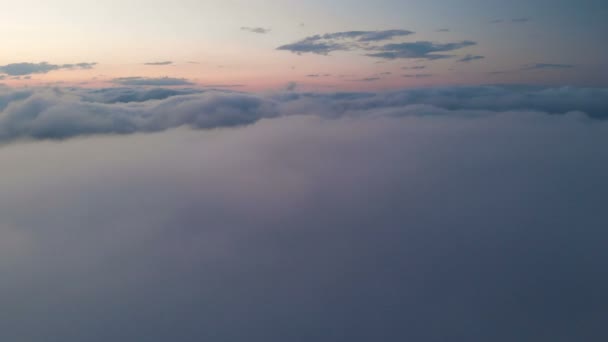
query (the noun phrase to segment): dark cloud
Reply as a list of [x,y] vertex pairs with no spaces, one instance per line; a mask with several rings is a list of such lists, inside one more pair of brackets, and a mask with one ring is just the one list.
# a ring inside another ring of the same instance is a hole
[[123,77],[113,79],[112,82],[118,84],[128,86],[183,86],[194,85],[194,83],[182,78],[162,77],[158,78],[136,77]]
[[174,63],[171,61],[160,61],[158,62],[152,62],[144,63],[144,65],[155,66],[160,66],[171,65]]
[[33,74],[42,74],[47,73],[51,71],[63,69],[90,69],[94,67],[97,63],[88,63],[66,64],[60,65],[50,64],[46,62],[36,63],[29,63],[26,62],[22,63],[14,63],[5,65],[0,67],[0,73],[12,76],[21,76]]
[[244,31],[247,31],[252,33],[263,34],[269,33],[271,30],[266,28],[260,27],[241,27],[240,29]]
[[452,31],[448,28],[439,28],[441,29],[437,29],[436,32],[448,32]]
[[384,30],[382,31],[350,31],[331,33],[320,35],[309,36],[295,43],[283,45],[277,48],[279,50],[284,50],[299,54],[306,53],[310,53],[326,55],[334,51],[358,50],[367,48],[370,43],[388,40],[398,37],[403,37],[415,33],[407,30]]
[[458,50],[467,47],[476,45],[476,42],[470,41],[464,41],[453,43],[436,43],[425,41],[417,41],[419,42],[396,43],[388,44],[374,48],[377,52],[368,54],[367,56],[388,59],[422,59],[433,60],[453,57],[453,55],[440,54],[442,52],[448,52]]
[[309,74],[305,76],[307,77],[314,78],[325,77],[329,77],[332,75],[330,74]]
[[469,54],[458,60],[458,62],[461,62],[468,63],[473,61],[485,59],[485,56],[475,55],[474,55]]
[[[608,194],[608,124],[590,120],[579,113],[550,115],[529,104],[583,109],[591,101],[606,108],[605,89],[512,87],[466,87],[426,89],[385,93],[276,94],[290,114],[236,129],[207,132],[179,129],[157,134],[95,137],[60,142],[40,142],[4,146],[0,155],[0,269],[3,275],[0,284],[0,340],[29,342],[194,341],[254,342],[483,341],[607,341],[605,319],[608,305],[607,242],[605,199]],[[25,90],[40,95],[35,89],[0,90],[0,100]],[[63,113],[80,91],[60,97]],[[41,112],[33,127],[40,127],[50,114]],[[184,110],[174,103],[163,109],[174,114]],[[232,113],[223,99],[216,112]],[[105,106],[115,112],[124,105]]]

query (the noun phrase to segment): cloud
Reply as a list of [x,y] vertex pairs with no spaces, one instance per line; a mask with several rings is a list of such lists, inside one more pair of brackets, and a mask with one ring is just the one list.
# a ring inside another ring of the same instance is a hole
[[122,88],[113,87],[111,88],[92,89],[87,91],[74,92],[85,102],[95,102],[108,104],[138,102],[145,102],[153,100],[163,100],[174,96],[199,94],[203,92],[199,89],[177,89],[155,88],[143,88],[121,87]]
[[358,41],[363,42],[371,42],[387,40],[392,39],[396,37],[401,37],[411,35],[415,33],[408,30],[385,30],[383,31],[375,31],[361,32],[355,35]]
[[219,88],[217,89],[226,88],[238,88],[246,86],[245,84],[202,84],[199,86],[207,88]]
[[14,63],[5,65],[0,67],[0,73],[2,73],[11,76],[21,76],[33,74],[42,74],[57,70],[64,69],[91,69],[98,63],[88,63],[66,64],[60,65],[50,64],[46,62],[36,63],[29,63],[25,62],[23,63]]
[[285,87],[285,91],[292,92],[297,90],[298,84],[295,82],[289,82]]
[[508,22],[516,24],[521,24],[526,23],[531,21],[531,19],[526,17],[522,17],[518,18],[513,18],[509,20],[501,19],[495,19],[490,21],[489,23],[492,24],[500,24]]
[[306,75],[306,77],[313,78],[325,77],[329,77],[332,75],[330,74],[310,74]]
[[522,70],[533,70],[552,69],[571,69],[575,67],[574,65],[570,64],[563,64],[543,63],[538,63],[529,65],[523,67]]
[[182,78],[162,77],[158,78],[136,77],[123,77],[113,79],[112,82],[118,84],[128,86],[181,86],[194,85],[194,83]]
[[458,62],[462,62],[467,63],[478,60],[485,59],[485,56],[475,55],[474,55],[469,54],[464,57],[458,60]]
[[559,70],[572,69],[576,67],[575,65],[571,64],[565,64],[543,63],[537,63],[525,65],[518,69],[510,70],[502,70],[490,72],[490,74],[494,75],[525,71],[542,70]]
[[78,63],[74,64],[64,64],[60,66],[60,68],[65,69],[81,69],[85,70],[92,69],[98,64],[96,63]]
[[195,93],[190,90],[175,92],[164,89],[158,89],[145,92],[120,90],[91,91],[43,90],[27,93],[28,97],[18,96],[10,96],[6,98],[7,103],[3,106],[0,97],[0,108],[4,107],[0,115],[0,141],[7,142],[23,139],[64,139],[86,135],[105,134],[130,134],[140,132],[149,132],[162,131],[172,127],[188,126],[204,129],[227,127],[250,124],[264,117],[272,117],[278,115],[273,102],[252,95],[215,91]]
[[325,94],[294,93],[287,96],[280,96],[276,99],[280,104],[281,112],[287,111],[291,114],[322,113],[331,113],[335,116],[360,116],[366,113],[410,113],[406,108],[413,106],[418,110],[420,105],[427,106],[444,110],[444,114],[449,115],[450,111],[464,111],[519,112],[523,111],[540,112],[554,114],[564,114],[572,112],[580,112],[594,118],[608,118],[608,88],[550,87],[515,85],[506,86],[469,86],[424,88],[375,93],[347,93]]
[[452,31],[448,28],[439,28],[441,29],[437,29],[436,32],[448,32]]
[[511,22],[516,23],[526,23],[530,21],[530,19],[528,18],[523,17],[521,18],[515,18],[511,19]]
[[371,31],[350,31],[330,33],[319,35],[310,36],[291,44],[279,46],[276,50],[281,50],[290,51],[297,54],[309,53],[327,55],[331,52],[336,51],[343,51],[363,49],[367,48],[370,43],[388,40],[398,37],[402,37],[414,34],[414,32],[407,30],[398,30]]
[[426,69],[426,66],[412,66],[410,67],[402,67],[402,69],[407,70],[419,70]]
[[434,76],[431,74],[404,74],[406,75],[402,75],[402,77],[409,78],[426,78]]
[[[283,98],[285,115],[231,130],[197,131],[178,129],[156,134],[94,137],[57,142],[24,143],[4,146],[0,155],[0,262],[1,340],[78,342],[137,341],[355,341],[606,341],[604,310],[608,305],[606,209],[608,162],[608,124],[576,113],[552,115],[526,103],[529,96],[545,106],[583,108],[591,98],[606,109],[606,90],[577,88],[467,87],[424,89],[386,93],[276,94],[270,98]],[[59,98],[64,112],[83,90],[68,90]],[[25,91],[40,95],[36,89],[0,90],[0,99]],[[164,110],[179,114],[182,109],[170,104]],[[124,105],[111,105],[112,113]],[[523,111],[500,110],[521,107]]]
[[[608,93],[607,89],[583,88],[554,88],[523,86],[491,86],[427,88],[375,93],[333,93],[321,94],[296,92],[297,84],[291,82],[284,92],[262,95],[249,94],[225,90],[179,89],[113,88],[98,89],[40,88],[21,90],[0,87],[0,142],[9,143],[24,140],[52,140],[104,134],[121,135],[162,131],[184,126],[202,130],[250,125],[260,120],[295,115],[307,115],[320,116],[327,114],[334,118],[370,116],[407,116],[419,112],[426,113],[431,112],[449,116],[460,111],[481,111],[502,112],[531,111],[558,114],[581,112],[593,118],[608,118]],[[358,82],[378,82],[380,76],[350,80]],[[432,74],[410,74],[402,77],[415,78],[431,77]]]
[[266,34],[270,32],[272,30],[270,29],[259,27],[241,27],[240,29],[244,31],[247,31],[253,33],[262,34]]
[[453,57],[453,55],[440,54],[439,52],[446,52],[458,50],[467,47],[476,45],[478,43],[471,41],[464,41],[453,43],[435,43],[427,41],[416,41],[418,42],[397,43],[393,43],[374,48],[377,52],[368,54],[368,56],[386,59],[422,59],[433,60]]
[[144,63],[144,65],[155,66],[160,66],[171,65],[174,63],[171,61],[161,61],[159,62],[150,62]]
[[358,82],[373,82],[377,81],[381,79],[380,77],[366,77],[368,78],[355,79],[351,81]]

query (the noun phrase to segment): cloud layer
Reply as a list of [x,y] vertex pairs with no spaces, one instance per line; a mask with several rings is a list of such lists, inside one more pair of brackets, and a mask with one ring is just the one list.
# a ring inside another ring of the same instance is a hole
[[[139,134],[4,145],[1,150],[0,204],[0,340],[11,341],[105,342],[110,341],[354,341],[606,341],[605,315],[608,299],[606,209],[608,162],[608,124],[573,111],[606,110],[606,91],[601,89],[474,87],[425,89],[375,94],[346,93],[328,94],[287,93],[259,96],[231,93],[180,94],[157,100],[145,90],[138,90],[138,102],[123,103],[113,99],[124,90],[1,90],[2,125],[26,135],[24,127],[78,127],[85,117],[106,116],[139,122],[176,123],[187,113],[198,113],[185,122],[231,122],[267,118],[241,128],[207,131],[177,129],[155,134]],[[6,123],[7,114],[19,110],[21,121]],[[52,121],[60,113],[71,113],[70,120]],[[89,128],[100,122],[90,119]]]
[[[608,90],[597,88],[553,88],[522,86],[476,86],[472,87],[450,87],[408,90],[374,93],[330,93],[326,94],[294,92],[295,87],[290,88],[290,92],[258,95],[227,91],[217,91],[194,89],[132,88],[84,89],[35,89],[19,90],[8,88],[0,88],[0,141],[5,143],[25,139],[64,139],[74,137],[101,134],[131,134],[139,132],[156,132],[182,126],[205,129],[240,126],[254,123],[262,119],[298,115],[329,116],[335,118],[369,116],[402,116],[417,115],[421,113],[446,116],[457,115],[462,111],[473,113],[480,111],[500,112],[513,111],[532,111],[553,114],[565,114],[571,112],[580,112],[594,118],[608,118]],[[367,82],[377,81],[380,77],[367,77],[356,81]],[[408,74],[403,77],[429,77],[431,74]]]

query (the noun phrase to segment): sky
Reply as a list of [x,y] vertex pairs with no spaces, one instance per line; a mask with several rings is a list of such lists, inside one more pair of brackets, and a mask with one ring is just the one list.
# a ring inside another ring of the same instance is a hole
[[[129,77],[179,79],[183,85],[216,86],[254,91],[277,90],[292,81],[312,91],[397,89],[407,87],[455,84],[563,84],[583,86],[606,86],[608,49],[604,43],[608,8],[602,0],[539,0],[533,1],[465,0],[443,1],[439,0],[319,1],[270,0],[266,1],[134,0],[115,1],[59,0],[51,2],[40,0],[5,1],[0,18],[0,32],[4,38],[0,66],[22,63],[47,63],[58,68],[51,70],[39,67],[18,73],[5,73],[3,82],[15,86],[34,86],[59,82],[82,86],[111,86],[121,82],[116,80]],[[378,35],[371,40],[363,41],[354,36],[315,40],[316,44],[336,44],[332,49],[293,49],[294,44],[306,42],[306,38],[342,32],[383,32],[398,29],[409,34],[386,36]],[[88,62],[89,67],[60,67]],[[400,48],[397,56],[386,48]]]
[[401,341],[534,342],[608,342],[608,248],[608,152],[607,2],[587,0],[276,1],[127,0],[117,1],[3,1],[0,16],[0,341],[37,342],[337,342]]

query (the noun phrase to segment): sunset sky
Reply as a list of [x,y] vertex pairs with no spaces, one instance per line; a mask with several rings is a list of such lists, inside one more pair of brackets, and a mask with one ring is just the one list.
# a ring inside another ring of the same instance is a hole
[[[321,1],[271,0],[264,1],[246,0],[113,0],[101,1],[79,0],[24,0],[3,2],[0,14],[0,34],[3,38],[0,66],[18,63],[47,63],[57,66],[82,63],[97,63],[86,68],[57,68],[53,70],[31,70],[19,75],[4,72],[2,82],[15,86],[30,86],[60,82],[83,86],[116,85],[116,79],[128,77],[151,78],[175,78],[199,86],[226,87],[257,91],[281,89],[290,82],[296,82],[301,88],[315,91],[395,89],[405,87],[445,84],[495,84],[499,83],[564,84],[594,86],[606,85],[608,52],[605,42],[608,8],[602,0],[571,1],[567,0],[456,0],[448,2],[436,0]],[[409,34],[376,37],[363,43],[357,37],[316,40],[316,44],[335,44],[341,47],[329,51],[281,49],[314,36],[354,31],[382,32],[400,30]],[[388,58],[379,56],[378,52],[389,44],[412,43],[401,47],[407,53]],[[433,52],[423,47],[441,50],[441,58],[429,57]]]
[[0,342],[608,342],[608,152],[608,0],[12,0],[0,0]]

